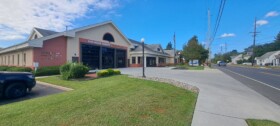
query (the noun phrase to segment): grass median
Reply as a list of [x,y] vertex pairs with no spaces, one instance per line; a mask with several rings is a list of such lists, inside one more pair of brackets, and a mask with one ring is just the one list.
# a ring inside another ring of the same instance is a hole
[[251,119],[247,119],[246,121],[248,125],[249,126],[280,126],[280,124],[269,120],[263,120]]
[[129,125],[147,125],[170,126],[172,125],[181,126],[191,125],[192,118],[197,97],[197,94],[171,85],[159,82],[130,78],[124,75],[115,76],[109,77],[86,81],[65,81],[58,78],[60,77],[51,77],[38,79],[41,81],[71,88],[75,90],[67,92],[29,100],[21,102],[0,106],[0,119],[1,125],[71,125],[114,125],[118,126]]
[[180,65],[176,65],[174,69],[188,70],[204,70],[204,66],[191,66],[187,64],[178,64]]

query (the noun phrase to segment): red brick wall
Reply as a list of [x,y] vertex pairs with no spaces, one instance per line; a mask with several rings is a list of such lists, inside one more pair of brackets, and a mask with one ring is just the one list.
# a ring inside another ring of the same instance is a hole
[[142,67],[142,64],[130,64],[130,67]]
[[50,66],[56,66],[64,64],[67,62],[67,39],[64,37],[58,37],[56,38],[52,38],[54,39],[47,40],[43,42],[43,47],[41,48],[34,48],[33,53],[33,61],[35,62],[39,62],[39,67]]

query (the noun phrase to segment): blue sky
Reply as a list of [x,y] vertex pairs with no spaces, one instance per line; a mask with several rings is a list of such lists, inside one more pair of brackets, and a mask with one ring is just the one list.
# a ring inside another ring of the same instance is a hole
[[[175,31],[177,43],[175,48],[182,49],[182,47],[192,36],[196,35],[201,43],[204,43],[206,39],[207,29],[207,9],[209,8],[211,12],[211,23],[212,31],[215,24],[220,2],[220,0],[191,0],[193,1],[185,0],[170,1],[156,0],[106,0],[100,1],[88,0],[77,3],[65,1],[65,7],[68,3],[73,9],[71,10],[58,5],[57,8],[47,8],[43,11],[51,11],[53,10],[60,15],[52,16],[56,13],[49,13],[35,17],[31,22],[38,19],[38,22],[43,22],[47,19],[55,17],[51,22],[29,24],[24,21],[29,18],[24,17],[19,19],[17,13],[8,15],[5,18],[10,15],[11,19],[18,18],[15,22],[8,20],[6,22],[0,20],[0,47],[6,47],[21,42],[25,41],[29,31],[34,27],[41,27],[59,31],[63,31],[65,25],[69,25],[73,28],[96,23],[108,20],[112,20],[127,37],[132,39],[139,40],[144,37],[147,43],[161,43],[164,49],[168,42],[173,40],[173,35]],[[261,44],[272,41],[274,37],[280,30],[280,16],[278,15],[280,11],[280,0],[227,0],[226,3],[220,25],[216,37],[211,46],[213,53],[219,53],[222,46],[227,42],[227,51],[235,49],[242,52],[244,49],[252,44],[252,36],[249,32],[253,31],[254,18],[257,17],[258,23],[257,31],[259,32],[256,43]],[[0,12],[9,11],[13,11],[13,9],[7,7],[9,3],[8,0],[2,4],[5,9],[0,6]],[[42,5],[53,5],[57,1],[53,0],[53,3],[42,3]],[[24,8],[28,8],[24,2],[21,6]],[[24,22],[21,25],[17,25],[20,21]],[[10,32],[14,32],[19,34],[10,34]],[[14,29],[14,27],[23,27],[22,28]],[[225,37],[220,38],[224,33]],[[9,33],[4,33],[5,31],[9,31]],[[0,18],[4,18],[3,14]],[[30,16],[31,20],[34,16]],[[14,36],[7,37],[7,36],[12,35]],[[71,15],[71,17],[66,16]]]

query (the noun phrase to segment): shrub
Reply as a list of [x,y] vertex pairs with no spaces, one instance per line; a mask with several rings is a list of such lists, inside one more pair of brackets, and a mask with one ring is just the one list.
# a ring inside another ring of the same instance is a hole
[[114,74],[116,75],[120,75],[121,73],[121,71],[116,69],[115,71],[114,69]]
[[5,71],[19,72],[32,72],[32,69],[28,67],[10,67]]
[[237,64],[242,64],[243,62],[243,60],[239,60],[238,59]]
[[97,74],[98,77],[104,77],[109,75],[109,72],[106,70],[100,70],[102,71],[98,71]]
[[108,70],[102,70],[97,72],[97,76],[100,77],[102,77],[114,75],[120,75],[121,73],[121,71],[116,69],[117,70],[110,69],[106,69]]
[[0,66],[0,71],[5,71],[10,67],[7,66]]
[[114,70],[110,68],[108,69],[107,69],[109,77],[111,75],[114,75]]
[[72,65],[70,70],[71,78],[81,78],[85,76],[85,73],[86,75],[89,71],[89,68],[84,65],[80,64],[76,64]]
[[60,67],[60,73],[62,77],[62,79],[66,80],[70,79],[70,71],[71,63],[67,63],[63,65]]
[[80,78],[84,77],[87,72],[88,74],[89,69],[88,67],[79,63],[69,63],[62,65],[60,68],[60,74],[62,75],[62,79],[69,80],[67,79],[76,78]]
[[60,66],[47,66],[49,67],[44,67],[38,68],[36,72],[34,71],[32,72],[36,75],[34,76],[42,76],[55,75],[59,75],[60,73]]

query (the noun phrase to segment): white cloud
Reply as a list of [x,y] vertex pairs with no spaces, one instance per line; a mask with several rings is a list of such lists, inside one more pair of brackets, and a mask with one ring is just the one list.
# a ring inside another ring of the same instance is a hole
[[265,16],[266,17],[274,17],[279,15],[280,14],[276,11],[270,11],[272,12],[268,12]]
[[267,20],[258,20],[256,23],[257,26],[260,26],[265,25],[269,23]]
[[237,36],[233,33],[225,33],[221,35],[220,38],[232,37]]
[[25,36],[30,33],[30,32],[33,27],[37,27],[59,31],[63,31],[65,28],[65,26],[73,26],[72,22],[76,19],[80,18],[85,17],[90,13],[95,14],[102,11],[105,12],[110,12],[114,9],[119,6],[118,0],[1,0],[0,9],[0,40],[10,40],[21,39]]

